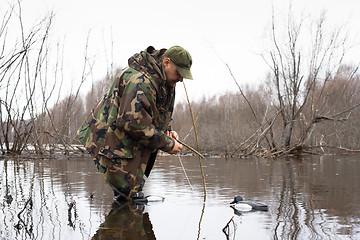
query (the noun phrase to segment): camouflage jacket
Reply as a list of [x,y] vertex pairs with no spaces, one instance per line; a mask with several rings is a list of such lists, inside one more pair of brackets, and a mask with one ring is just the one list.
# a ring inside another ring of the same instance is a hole
[[[95,158],[99,155],[105,156],[111,159],[123,158],[128,159],[134,158],[135,154],[146,155],[158,149],[168,152],[174,147],[174,140],[166,135],[164,131],[169,130],[169,124],[173,110],[175,95],[175,88],[167,85],[165,75],[160,58],[166,49],[156,50],[151,46],[144,51],[131,57],[128,61],[129,67],[123,70],[115,79],[104,96],[89,115],[78,131],[79,139],[89,152]],[[146,154],[142,153],[146,150]]]

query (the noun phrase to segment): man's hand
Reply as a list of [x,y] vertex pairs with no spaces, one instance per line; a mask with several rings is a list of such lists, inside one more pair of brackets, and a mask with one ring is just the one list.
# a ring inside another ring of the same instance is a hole
[[166,135],[175,139],[178,139],[178,135],[177,132],[173,131],[168,131],[167,130]]
[[[179,142],[175,140],[175,142],[174,146],[171,151],[167,152],[171,154],[176,154],[180,152],[183,148],[183,147]],[[173,131],[168,131],[167,130],[166,135],[175,139],[178,139],[178,135],[177,132]]]

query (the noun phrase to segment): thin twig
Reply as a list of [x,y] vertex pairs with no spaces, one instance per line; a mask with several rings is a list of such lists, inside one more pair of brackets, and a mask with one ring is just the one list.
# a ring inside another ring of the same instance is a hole
[[[184,81],[183,84],[187,100],[191,116],[194,130],[195,137],[197,145],[197,148],[199,152],[199,146],[197,132],[196,128],[193,114],[190,102],[186,88]],[[204,173],[203,169],[200,155],[197,156],[199,156],[199,160],[201,172],[203,181],[204,193],[204,202],[206,199],[206,185]]]
[[183,165],[180,155],[178,155],[179,160],[185,176],[193,192],[194,190],[194,189],[190,181],[190,180],[187,175],[186,171]]

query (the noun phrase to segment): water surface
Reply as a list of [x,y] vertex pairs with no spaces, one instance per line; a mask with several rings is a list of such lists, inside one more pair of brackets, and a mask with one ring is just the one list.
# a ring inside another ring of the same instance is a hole
[[[146,182],[144,190],[146,195],[159,195],[166,198],[164,202],[142,206],[127,204],[119,205],[114,203],[111,188],[107,186],[89,157],[51,159],[5,158],[0,159],[1,178],[0,191],[0,239],[169,239],[352,239],[359,239],[360,211],[359,175],[360,161],[358,154],[341,156],[314,156],[301,159],[237,159],[209,158],[203,162],[206,181],[207,198],[205,202],[202,178],[197,157],[162,156],[158,159],[152,172]],[[241,195],[245,200],[261,202],[269,205],[269,212],[235,212],[229,205],[235,195]]]

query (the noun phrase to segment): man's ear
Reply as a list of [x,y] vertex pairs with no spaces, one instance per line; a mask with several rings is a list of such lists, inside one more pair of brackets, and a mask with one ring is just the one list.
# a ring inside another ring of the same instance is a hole
[[165,59],[164,57],[163,64],[164,66],[168,66],[171,62],[170,58],[166,57]]

